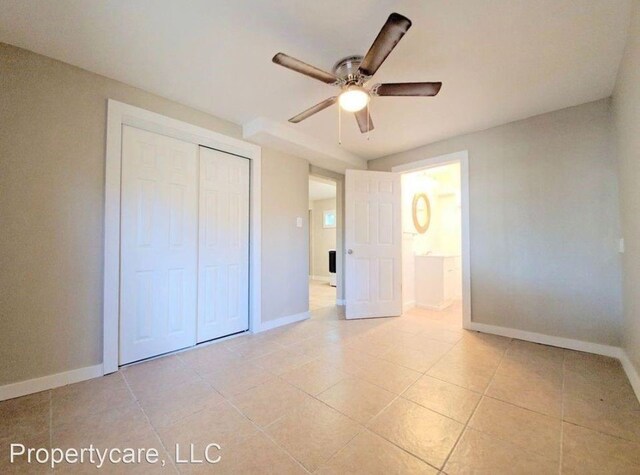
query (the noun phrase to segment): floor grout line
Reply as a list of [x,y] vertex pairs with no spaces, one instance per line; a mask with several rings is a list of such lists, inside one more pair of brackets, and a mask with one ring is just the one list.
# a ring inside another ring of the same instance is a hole
[[[554,417],[517,404],[487,395],[490,388],[495,381],[496,375],[505,362],[508,353],[517,339],[510,338],[501,355],[482,393],[428,374],[426,374],[464,341],[464,336],[454,343],[428,338],[434,342],[452,345],[429,365],[423,372],[384,358],[383,355],[372,355],[364,351],[352,348],[344,342],[351,337],[362,337],[374,332],[385,332],[385,328],[416,336],[427,334],[428,328],[414,334],[394,327],[392,321],[363,328],[361,333],[347,336],[340,333],[338,341],[323,341],[324,333],[343,327],[329,325],[328,321],[319,320],[314,323],[326,326],[311,333],[301,333],[302,337],[289,345],[295,345],[317,339],[319,348],[325,345],[336,345],[365,357],[367,365],[355,365],[359,368],[364,368],[379,361],[417,374],[416,379],[407,384],[405,388],[397,394],[378,384],[361,377],[359,372],[353,373],[339,370],[348,376],[330,385],[317,394],[311,394],[282,378],[282,374],[278,374],[268,370],[255,363],[261,370],[270,375],[268,379],[243,390],[238,394],[228,396],[219,392],[213,384],[203,378],[203,373],[184,360],[183,351],[175,354],[179,363],[185,368],[193,372],[197,378],[222,397],[223,401],[229,404],[242,418],[248,420],[257,431],[252,436],[259,433],[266,437],[307,473],[311,473],[301,462],[267,432],[268,428],[288,415],[294,408],[288,408],[279,416],[263,428],[242,412],[231,400],[239,395],[274,380],[280,381],[294,388],[302,393],[352,421],[356,428],[355,434],[324,460],[314,472],[325,466],[345,450],[360,435],[369,432],[383,439],[407,454],[444,473],[444,469],[459,445],[462,438],[469,428],[471,422],[483,400],[492,399],[528,411],[548,417]],[[400,399],[407,400],[427,410],[463,425],[463,426],[440,468],[436,466],[374,431],[369,428],[375,420]],[[432,378],[471,392],[480,396],[466,422],[462,423],[451,417],[407,398],[405,394],[425,376]],[[394,397],[363,424],[318,397],[351,377],[355,378],[388,392],[394,393]],[[562,474],[564,438],[565,411],[566,369],[567,350],[562,353],[562,369],[560,431],[560,448],[558,474]],[[124,371],[118,371],[135,403],[143,414],[153,433],[167,454],[170,455],[155,426],[151,421],[138,398],[133,391]],[[294,350],[275,341],[276,348],[250,360],[267,356],[280,349],[309,357],[312,360],[287,370],[289,372],[308,364],[320,362],[329,355],[321,353],[312,355]],[[53,445],[53,391],[49,390],[49,446]],[[594,432],[628,442],[634,441],[575,423],[569,423]],[[226,350],[240,359],[246,359],[240,352],[227,346],[221,345]],[[171,456],[171,465],[176,473],[180,472]],[[194,413],[183,417],[189,417],[207,409],[207,405]],[[389,345],[389,349],[402,346],[401,342]],[[331,363],[325,359],[326,365]]]
[[[321,403],[330,409],[337,412],[355,423],[359,428],[355,435],[348,440],[345,444],[325,460],[320,468],[325,465],[343,450],[359,435],[364,432],[370,429],[366,426],[397,400],[417,382],[427,372],[421,372],[405,368],[420,374],[418,378],[407,386],[400,394],[396,394],[392,400],[373,416],[369,420],[366,424],[362,424],[339,410],[331,406],[324,401],[318,398],[319,395],[344,381],[343,379],[331,385],[316,395],[311,394],[283,379],[284,382],[303,392],[308,396]],[[439,470],[437,467],[416,455],[408,451],[380,435],[372,432],[382,438],[401,450],[434,468]],[[359,379],[386,391],[391,392],[380,386],[355,375],[344,372],[350,376]],[[430,367],[434,365],[458,344],[456,343],[435,361]],[[287,413],[284,413],[265,428],[277,423],[277,421],[285,417]],[[375,356],[370,357],[404,368],[404,367]],[[310,363],[321,360],[324,356],[316,356]],[[286,451],[283,447],[274,440],[279,447]],[[449,416],[441,415],[450,419]]]
[[564,415],[565,393],[565,371],[566,351],[563,350],[562,371],[562,379],[561,402],[561,406],[560,429],[560,443],[559,464],[558,471],[560,475],[562,474],[563,455],[564,441]]
[[456,449],[462,437],[467,430],[470,422],[474,416],[483,399],[486,395],[486,393],[503,361],[505,357],[507,352],[513,341],[513,339],[510,339],[509,343],[503,352],[499,362],[496,367],[480,398],[476,404],[472,412],[459,435],[456,441],[453,445],[444,461],[440,470],[444,470],[450,458]]
[[131,387],[124,374],[125,373],[121,373],[121,376],[129,392],[134,399],[136,404],[144,416],[146,420],[154,434],[156,438],[160,443],[165,451],[166,455],[168,456],[172,466],[176,474],[180,473],[168,449],[165,445],[156,428],[152,423],[149,417],[146,413],[140,402],[140,401],[133,391]]
[[49,449],[53,448],[53,395],[53,391],[49,389],[49,445]]
[[[233,403],[232,399],[239,395],[263,385],[275,379],[279,380],[284,383],[289,385],[305,394],[305,395],[314,399],[326,405],[324,402],[319,400],[314,396],[284,380],[279,375],[265,369],[261,368],[273,377],[247,389],[238,394],[232,396],[228,396],[219,392],[213,385],[204,380],[201,373],[194,369],[192,369],[204,383],[217,393],[245,419],[251,423],[257,430],[270,440],[293,460],[298,465],[307,473],[311,473],[306,467],[283,446],[268,433],[264,430],[276,423],[287,415],[289,411],[286,411],[263,428],[256,423],[246,415]],[[230,349],[229,350],[241,357],[241,355]],[[321,357],[319,357],[311,361],[315,361]]]
[[[423,376],[429,376],[444,382],[480,395],[480,397],[471,415],[467,420],[461,433],[445,461],[443,468],[458,444],[459,440],[463,434],[476,411],[482,399],[487,398],[502,402],[518,408],[548,417],[554,417],[547,414],[539,412],[529,408],[518,405],[508,401],[504,401],[498,398],[493,397],[486,394],[489,388],[509,349],[515,339],[509,339],[509,343],[505,348],[501,355],[500,360],[496,366],[489,382],[482,393],[479,393],[470,389],[427,374],[430,369],[434,366],[459,344],[463,340],[461,339],[428,367],[423,373],[394,362],[386,360],[379,356],[368,354],[360,350],[355,350],[366,356],[380,360],[414,372],[422,374],[418,379],[410,384],[388,404],[369,420],[367,424],[363,424],[364,429],[359,432],[356,436],[365,431],[370,430],[368,426],[376,417],[396,401],[400,398],[406,399],[403,395]],[[405,452],[435,468],[438,468],[414,454],[406,450],[387,439],[383,437],[381,437]],[[339,412],[352,420],[351,417],[332,407],[320,400],[314,395],[304,392],[309,396],[325,404],[330,408]],[[449,416],[415,402],[416,404],[449,419],[455,420]],[[379,388],[387,390],[379,385],[361,378],[360,376],[350,374],[350,376],[362,380]],[[349,441],[331,457],[327,462],[333,458],[347,446]],[[345,380],[340,380],[322,392],[326,391]],[[312,361],[316,361],[323,358],[319,356]],[[620,440],[627,440],[621,437]],[[374,432],[375,435],[380,435]],[[433,340],[439,342],[439,340]]]
[[241,416],[247,420],[256,428],[258,432],[262,434],[270,440],[279,448],[285,453],[297,464],[302,468],[305,472],[310,473],[302,463],[297,459],[284,447],[280,444],[268,434],[265,430],[270,424],[264,428],[264,429],[242,412],[230,399],[225,399]]
[[[434,366],[458,345],[460,341],[449,349],[442,355],[426,370],[416,380],[411,383],[376,414],[367,423],[365,429],[369,430],[371,423],[400,398],[407,400],[409,400],[403,397],[406,392],[412,387]],[[410,452],[382,435],[372,431],[372,432],[400,449],[439,471],[446,465],[446,458],[441,467],[438,467],[417,455]],[[425,407],[428,410],[459,423],[450,417],[444,415]]]

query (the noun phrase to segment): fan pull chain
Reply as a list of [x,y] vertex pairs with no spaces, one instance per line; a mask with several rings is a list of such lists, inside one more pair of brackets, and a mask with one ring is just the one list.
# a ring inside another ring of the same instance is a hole
[[367,103],[367,141],[371,140],[370,139],[370,101],[368,102]]
[[341,108],[339,104],[338,107],[338,142],[340,146],[342,144],[341,137]]

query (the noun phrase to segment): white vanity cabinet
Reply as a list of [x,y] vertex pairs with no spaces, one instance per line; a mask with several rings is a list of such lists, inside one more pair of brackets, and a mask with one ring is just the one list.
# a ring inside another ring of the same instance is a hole
[[453,301],[460,298],[461,289],[461,277],[460,256],[450,255],[419,255],[415,257],[415,282],[416,306],[426,308],[441,310],[446,308],[453,303]]

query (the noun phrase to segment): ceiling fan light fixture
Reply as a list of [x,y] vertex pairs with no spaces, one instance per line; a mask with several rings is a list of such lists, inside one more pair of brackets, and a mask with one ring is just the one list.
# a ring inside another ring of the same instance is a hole
[[290,123],[298,123],[338,102],[338,129],[340,132],[340,111],[344,110],[353,113],[361,133],[367,133],[374,129],[368,106],[372,96],[389,96],[422,97],[436,96],[442,87],[442,82],[419,82],[385,83],[365,87],[411,26],[411,21],[401,14],[391,13],[365,56],[353,55],[342,58],[334,66],[330,73],[283,53],[278,53],[271,59],[275,63],[296,72],[341,89],[340,94],[330,97],[289,119]]
[[369,104],[370,97],[369,93],[360,86],[352,85],[346,88],[339,96],[339,104],[342,109],[351,112],[356,112],[361,110]]

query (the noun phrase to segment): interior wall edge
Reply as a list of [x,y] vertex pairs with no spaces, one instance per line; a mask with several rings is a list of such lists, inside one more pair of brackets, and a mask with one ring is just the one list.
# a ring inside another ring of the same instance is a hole
[[468,329],[474,331],[506,337],[555,347],[598,355],[614,358],[620,361],[624,370],[628,377],[637,398],[640,402],[640,375],[632,364],[624,348],[622,347],[605,345],[597,343],[554,336],[511,328],[484,324],[483,323],[471,322]]
[[0,401],[11,399],[48,390],[83,381],[103,376],[103,365],[99,364],[75,369],[54,374],[31,379],[8,384],[0,386]]
[[309,319],[310,315],[309,311],[306,311],[295,314],[281,317],[261,323],[257,329],[252,332],[255,333],[259,333],[281,327],[290,324],[298,322]]
[[640,284],[640,215],[638,205],[640,201],[640,189],[637,184],[640,179],[640,136],[637,132],[640,128],[640,66],[640,1],[634,0],[630,17],[627,40],[612,97],[612,105],[615,128],[617,161],[620,184],[619,191],[622,234],[624,241],[624,252],[622,256],[622,279],[624,303],[623,326],[623,346],[628,356],[628,365],[633,367],[636,374],[640,373],[640,294],[637,289]]
[[[472,322],[470,328],[475,331],[567,349],[615,358],[620,361],[638,400],[640,401],[640,374],[631,362],[627,353],[624,348],[552,336],[515,329]],[[95,365],[64,372],[0,386],[0,401],[6,400],[35,393],[102,376],[102,365]],[[260,332],[265,331],[308,319],[310,312],[304,312],[270,321],[260,327]]]
[[[309,271],[308,207],[309,189],[309,163],[305,158],[263,148],[261,164],[262,170],[262,284],[262,324],[307,311],[309,291],[308,279]],[[296,222],[301,219],[301,226]]]

